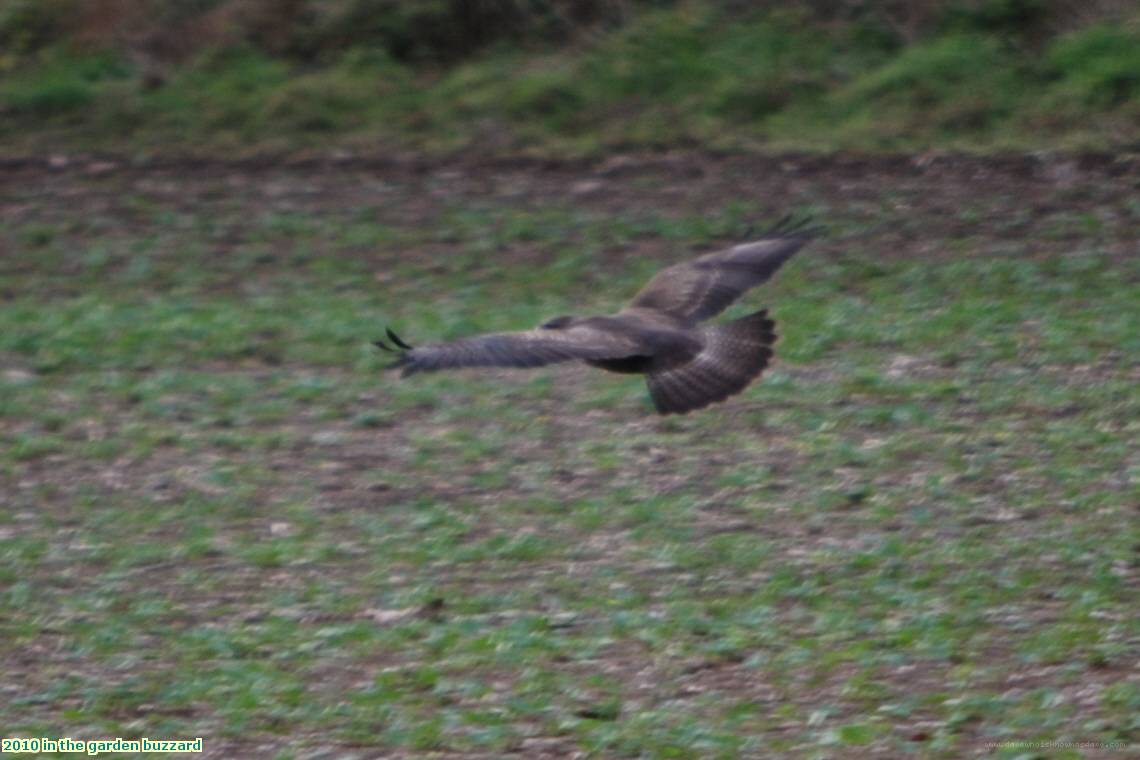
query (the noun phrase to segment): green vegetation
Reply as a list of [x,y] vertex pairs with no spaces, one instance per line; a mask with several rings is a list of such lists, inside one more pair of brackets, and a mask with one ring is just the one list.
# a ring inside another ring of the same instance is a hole
[[[1039,756],[1041,751],[985,742],[1099,742],[1107,757],[1140,740],[1136,598],[1136,356],[1140,356],[1134,175],[1083,173],[1038,205],[1039,186],[997,166],[918,176],[912,169],[817,172],[713,162],[694,175],[652,165],[601,179],[571,200],[574,172],[497,169],[400,172],[183,169],[13,176],[0,212],[0,393],[0,654],[6,736],[203,737],[208,752],[233,757],[449,753],[674,758]],[[655,418],[641,381],[570,368],[392,378],[368,342],[390,323],[411,341],[531,325],[553,314],[617,306],[662,264],[729,240],[778,209],[815,211],[832,229],[739,309],[771,306],[783,336],[772,372],[730,403],[685,418]],[[1045,756],[1077,759],[1085,751],[1054,747]]]
[[[357,0],[341,16],[295,3],[269,16],[237,12],[254,0],[174,6],[130,39],[68,26],[51,15],[71,7],[65,2],[48,3],[32,13],[27,2],[9,0],[0,16],[0,37],[16,52],[0,61],[0,138],[10,152],[55,148],[158,151],[330,149],[513,152],[589,154],[615,146],[700,145],[716,148],[847,149],[877,150],[952,147],[976,149],[1127,148],[1136,146],[1140,110],[1140,16],[1091,8],[1077,14],[1061,2],[1013,2],[1006,0],[923,6],[895,19],[888,3],[870,3],[859,13],[827,17],[804,3],[744,13],[728,3],[639,4],[632,15],[616,21],[603,2],[595,16],[580,23],[516,3],[486,3],[461,25],[446,3],[416,5]],[[179,25],[199,43],[188,49],[175,43]],[[522,13],[508,25],[494,13]]]

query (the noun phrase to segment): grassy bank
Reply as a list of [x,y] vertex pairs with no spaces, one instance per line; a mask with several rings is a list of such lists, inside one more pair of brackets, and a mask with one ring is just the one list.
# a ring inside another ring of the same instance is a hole
[[1042,31],[1031,16],[950,15],[921,33],[907,35],[875,19],[821,19],[805,10],[732,13],[715,4],[684,4],[638,12],[620,23],[593,27],[569,39],[525,44],[499,40],[452,59],[403,53],[399,47],[358,39],[298,56],[231,36],[170,62],[122,44],[82,44],[61,39],[0,58],[0,140],[7,153],[55,149],[166,150],[363,149],[526,151],[589,153],[613,147],[699,145],[716,148],[911,150],[939,147],[974,149],[1136,149],[1140,136],[1140,15],[1109,17]]

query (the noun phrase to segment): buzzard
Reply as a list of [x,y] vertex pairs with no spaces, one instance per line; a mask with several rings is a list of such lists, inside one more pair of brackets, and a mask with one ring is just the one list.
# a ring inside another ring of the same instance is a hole
[[582,317],[561,315],[532,330],[479,335],[450,342],[410,347],[389,328],[385,332],[395,348],[380,340],[374,345],[400,355],[391,368],[401,368],[403,376],[426,371],[475,366],[530,367],[575,360],[612,372],[644,374],[654,405],[660,414],[686,413],[723,400],[743,390],[768,365],[776,337],[773,321],[763,309],[730,322],[702,325],[703,321],[720,313],[747,290],[768,280],[776,270],[815,235],[815,229],[785,218],[760,238],[668,267],[652,278],[624,309],[613,315]]

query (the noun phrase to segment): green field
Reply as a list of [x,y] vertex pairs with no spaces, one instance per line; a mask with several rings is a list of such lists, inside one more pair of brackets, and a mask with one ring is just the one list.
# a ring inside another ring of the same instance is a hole
[[[0,175],[0,730],[3,736],[199,738],[211,757],[571,757],[1123,757],[1140,743],[1138,580],[1140,272],[1136,162],[1050,157],[869,159],[679,155],[585,163],[156,164],[11,162]],[[739,397],[686,418],[656,417],[640,380],[572,367],[394,377],[370,343],[389,324],[412,343],[530,325],[557,314],[615,309],[653,272],[791,211],[812,214],[829,230],[731,314],[770,307],[782,337],[773,369]]]

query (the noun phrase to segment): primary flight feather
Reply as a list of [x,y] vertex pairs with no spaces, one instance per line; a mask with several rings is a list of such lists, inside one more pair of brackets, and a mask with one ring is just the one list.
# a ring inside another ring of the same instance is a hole
[[395,348],[381,340],[375,345],[400,356],[391,366],[402,369],[403,376],[425,371],[477,366],[532,367],[577,359],[612,372],[644,374],[656,410],[662,414],[685,413],[724,399],[743,390],[768,365],[777,333],[765,309],[727,323],[701,326],[701,322],[720,313],[745,292],[767,280],[816,233],[813,228],[783,220],[758,239],[663,269],[619,313],[604,316],[555,318],[532,330],[480,335],[449,342],[410,347],[389,328],[386,335]]

